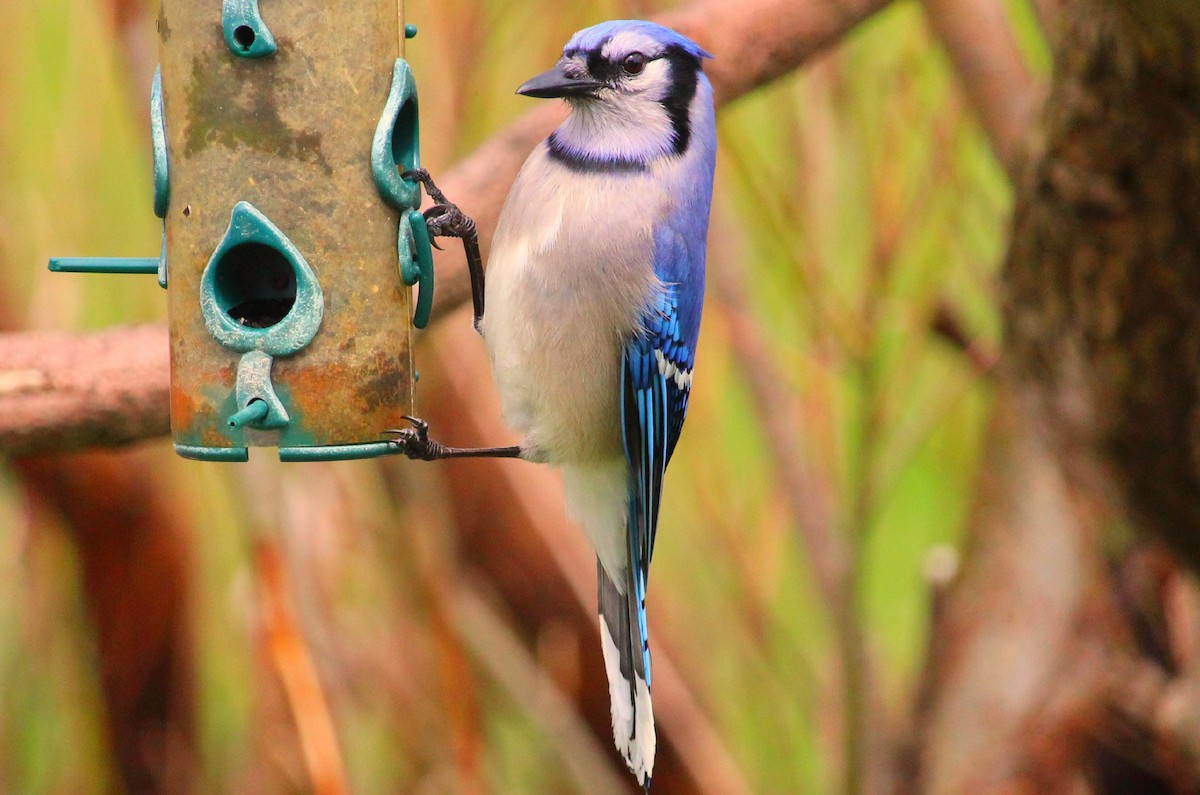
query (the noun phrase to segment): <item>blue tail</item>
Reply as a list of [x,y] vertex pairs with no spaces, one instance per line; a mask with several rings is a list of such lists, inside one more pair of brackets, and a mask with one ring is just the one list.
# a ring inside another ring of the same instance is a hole
[[643,588],[635,586],[632,566],[623,588],[619,587],[598,562],[598,584],[601,631],[605,665],[609,683],[614,738],[617,748],[640,783],[648,792],[654,760],[656,742],[649,686],[649,652],[645,628]]

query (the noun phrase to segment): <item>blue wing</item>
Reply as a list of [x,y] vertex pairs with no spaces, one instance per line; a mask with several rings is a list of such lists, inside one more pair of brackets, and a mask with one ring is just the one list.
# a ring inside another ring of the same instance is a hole
[[675,449],[687,410],[703,294],[704,236],[690,243],[667,226],[656,238],[655,270],[665,288],[642,320],[640,331],[625,344],[623,356],[622,412],[624,448],[630,475],[627,520],[631,576],[627,591],[636,610],[636,619],[647,685],[651,682],[645,611],[645,593],[648,570],[654,546],[664,472]]

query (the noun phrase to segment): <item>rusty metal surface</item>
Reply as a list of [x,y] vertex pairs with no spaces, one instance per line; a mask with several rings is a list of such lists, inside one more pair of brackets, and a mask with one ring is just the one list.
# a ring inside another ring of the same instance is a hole
[[[261,11],[279,46],[276,55],[255,59],[236,57],[226,46],[222,33],[220,1],[162,0],[158,22],[171,184],[167,225],[172,384],[171,417],[176,443],[207,446],[339,444],[380,441],[379,430],[402,425],[400,416],[412,410],[410,295],[399,279],[396,255],[397,216],[380,198],[372,181],[369,158],[372,136],[389,89],[392,67],[402,41],[398,0],[344,0],[333,9],[322,0],[261,0]],[[198,293],[202,272],[225,231],[236,202],[250,201],[294,243],[315,271],[325,297],[325,314],[315,340],[299,354],[275,359],[274,384],[292,416],[292,424],[282,432],[228,431],[239,353],[222,347],[205,329]]]

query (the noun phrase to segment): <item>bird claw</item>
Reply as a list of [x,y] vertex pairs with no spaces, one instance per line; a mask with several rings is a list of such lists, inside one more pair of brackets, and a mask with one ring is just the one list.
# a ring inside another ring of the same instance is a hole
[[474,221],[460,210],[455,204],[447,202],[441,202],[426,210],[423,214],[432,237],[441,236],[463,238],[471,237],[476,235],[476,226]]
[[402,172],[400,175],[403,180],[419,182],[436,204],[450,204],[444,193],[438,188],[427,169],[423,168],[418,168]]
[[405,414],[402,418],[407,421],[414,427],[406,429],[386,429],[383,434],[393,434],[395,438],[387,440],[388,445],[411,460],[433,461],[443,457],[444,446],[437,442],[428,438],[428,423],[421,419]]
[[427,169],[419,168],[405,171],[400,174],[403,180],[420,182],[435,204],[422,214],[431,238],[430,244],[442,251],[436,242],[436,237],[456,237],[462,241],[470,277],[475,329],[480,332],[485,300],[484,273],[478,238],[477,224],[447,198],[434,182]]
[[430,235],[434,237],[439,236],[465,238],[476,234],[476,226],[473,220],[459,209],[457,205],[450,201],[434,182],[427,169],[419,168],[405,171],[400,174],[401,178],[407,181],[419,182],[436,204],[423,212]]

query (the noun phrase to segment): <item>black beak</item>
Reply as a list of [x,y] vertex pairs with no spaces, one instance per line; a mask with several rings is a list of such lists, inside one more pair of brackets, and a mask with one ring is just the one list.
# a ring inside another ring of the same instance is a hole
[[598,89],[605,87],[605,83],[589,79],[580,79],[569,76],[558,66],[551,69],[536,76],[527,81],[517,89],[516,93],[521,95],[539,98],[552,98],[590,96]]

